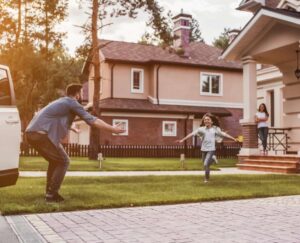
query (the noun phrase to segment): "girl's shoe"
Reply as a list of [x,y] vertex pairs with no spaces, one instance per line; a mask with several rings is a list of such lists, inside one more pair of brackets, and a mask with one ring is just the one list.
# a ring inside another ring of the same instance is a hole
[[218,160],[216,156],[214,154],[212,157],[212,161],[213,160],[215,164],[218,164]]

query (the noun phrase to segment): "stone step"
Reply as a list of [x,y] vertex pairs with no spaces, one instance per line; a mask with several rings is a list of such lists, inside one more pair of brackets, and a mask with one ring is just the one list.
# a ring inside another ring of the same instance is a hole
[[300,164],[298,161],[281,160],[265,159],[254,159],[250,158],[248,159],[244,159],[243,163],[259,165],[263,165],[280,166],[294,166],[295,168],[299,166]]
[[298,169],[293,166],[280,166],[262,165],[258,165],[246,163],[241,163],[243,164],[238,163],[240,164],[237,164],[237,167],[242,170],[248,170],[261,171],[270,172],[287,173],[298,173],[299,171]]
[[239,158],[244,159],[264,160],[268,160],[281,161],[295,161],[300,163],[300,156],[290,155],[257,155],[245,156],[239,155]]

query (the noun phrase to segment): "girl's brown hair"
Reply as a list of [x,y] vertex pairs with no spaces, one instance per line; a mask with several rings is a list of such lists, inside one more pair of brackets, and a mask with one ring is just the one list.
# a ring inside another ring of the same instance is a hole
[[206,113],[202,118],[201,125],[199,126],[204,126],[204,119],[205,117],[209,117],[212,121],[213,125],[216,126],[220,127],[220,123],[218,117],[214,115],[211,113]]

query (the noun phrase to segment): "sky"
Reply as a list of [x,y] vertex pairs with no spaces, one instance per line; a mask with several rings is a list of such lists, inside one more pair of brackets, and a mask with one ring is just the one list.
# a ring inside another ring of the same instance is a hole
[[[202,36],[207,44],[212,44],[213,40],[219,36],[223,32],[224,28],[241,28],[249,21],[252,16],[250,13],[239,11],[235,9],[242,0],[157,0],[159,5],[164,8],[165,12],[170,11],[175,15],[179,13],[183,8],[183,12],[191,15],[198,20]],[[125,17],[116,18],[106,20],[110,25],[106,26],[99,34],[100,38],[105,39],[132,42],[137,42],[149,27],[145,26],[149,16],[145,12],[141,12],[136,19],[132,19]],[[81,32],[81,28],[76,26],[82,26],[85,22],[89,21],[87,12],[91,11],[82,3],[82,8],[79,8],[78,0],[69,1],[69,15],[66,20],[59,27],[60,30],[67,32],[67,37],[64,42],[71,55],[74,55],[76,48],[82,44],[84,40],[84,36]]]

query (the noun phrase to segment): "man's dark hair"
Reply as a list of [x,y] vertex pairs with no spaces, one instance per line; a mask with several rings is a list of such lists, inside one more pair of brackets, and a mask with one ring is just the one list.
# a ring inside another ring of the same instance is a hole
[[76,94],[77,93],[81,91],[82,87],[82,85],[80,84],[76,84],[72,83],[74,84],[69,84],[66,89],[66,92],[67,96],[75,96]]

